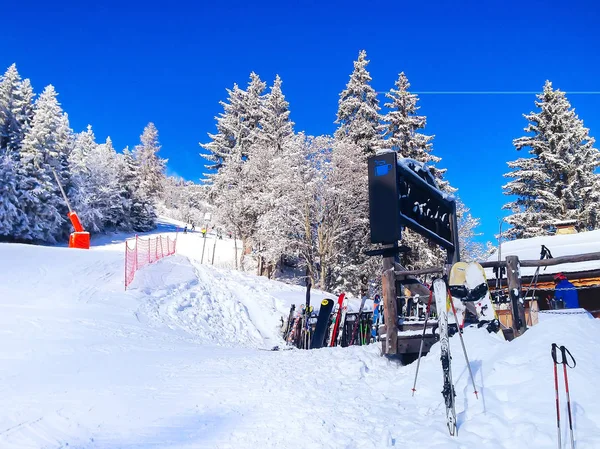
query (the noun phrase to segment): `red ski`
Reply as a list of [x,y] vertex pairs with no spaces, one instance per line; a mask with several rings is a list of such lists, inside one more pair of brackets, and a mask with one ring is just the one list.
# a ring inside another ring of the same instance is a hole
[[329,346],[331,347],[335,346],[336,341],[339,327],[341,319],[342,309],[345,296],[345,293],[341,293],[338,298],[338,304],[336,317],[331,333],[329,341]]

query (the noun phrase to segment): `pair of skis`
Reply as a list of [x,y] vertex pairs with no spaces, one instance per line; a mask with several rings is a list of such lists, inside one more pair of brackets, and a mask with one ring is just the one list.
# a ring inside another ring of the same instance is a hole
[[[452,379],[450,346],[448,328],[448,324],[449,310],[451,309],[455,317],[463,351],[476,397],[478,393],[476,389],[462,334],[462,327],[459,321],[452,297],[449,293],[449,289],[446,280],[440,278],[434,280],[431,294],[427,307],[425,325],[423,333],[423,338],[426,331],[426,325],[429,315],[432,297],[435,301],[438,318],[438,323],[441,351],[441,360],[443,375],[443,388],[442,393],[445,403],[447,424],[450,434],[455,435],[457,428],[457,424],[455,408],[455,397],[456,395]],[[416,373],[412,391],[414,395],[423,346],[423,339],[422,337]]]

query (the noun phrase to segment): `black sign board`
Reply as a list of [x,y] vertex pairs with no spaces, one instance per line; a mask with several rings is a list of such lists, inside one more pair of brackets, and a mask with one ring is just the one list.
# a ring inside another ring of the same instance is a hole
[[368,161],[368,172],[371,243],[393,244],[397,242],[401,239],[401,231],[397,177],[397,155],[394,151],[370,157]]
[[398,174],[397,178],[398,184],[400,208],[400,219],[402,224],[433,241],[448,250],[454,250],[454,229],[455,201],[447,197],[436,188],[438,187],[429,183],[424,179],[431,179],[430,176],[420,176],[406,164],[400,164],[398,168]]
[[438,190],[432,175],[423,166],[405,159],[398,163],[395,151],[370,157],[368,162],[369,172],[369,186],[371,237],[372,243],[393,244],[401,238],[401,226],[407,227],[448,250],[450,258],[459,257],[456,252],[457,246],[456,205],[454,199],[446,196]]

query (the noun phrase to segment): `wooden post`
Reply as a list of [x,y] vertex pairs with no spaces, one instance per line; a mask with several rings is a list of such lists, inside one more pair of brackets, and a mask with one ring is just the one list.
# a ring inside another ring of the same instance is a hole
[[382,289],[384,303],[384,315],[386,330],[386,348],[384,353],[389,356],[395,356],[397,353],[397,344],[398,334],[397,317],[396,284],[394,270],[394,257],[383,257],[383,264]]
[[509,292],[509,296],[511,300],[511,307],[513,324],[512,326],[515,337],[522,335],[526,329],[526,322],[524,304],[521,297],[521,281],[519,260],[517,256],[506,256],[507,270],[507,276]]

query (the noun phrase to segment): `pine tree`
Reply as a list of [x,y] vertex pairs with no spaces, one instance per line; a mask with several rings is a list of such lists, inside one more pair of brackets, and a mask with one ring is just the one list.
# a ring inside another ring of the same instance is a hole
[[156,200],[161,192],[167,160],[158,157],[158,153],[161,147],[158,138],[158,131],[153,123],[149,123],[145,128],[140,138],[141,144],[137,145],[134,150],[134,154],[139,166],[139,170],[137,174],[139,178],[139,194],[146,199],[149,204]]
[[95,233],[103,232],[108,228],[115,229],[119,220],[119,215],[123,214],[123,209],[120,203],[118,182],[117,178],[116,155],[109,138],[106,144],[100,145],[96,143],[92,127],[88,125],[87,131],[78,134],[75,140],[73,149],[69,158],[71,170],[72,182],[71,195],[73,199],[72,203],[85,229],[90,232]]
[[260,129],[259,144],[272,149],[273,154],[280,153],[286,141],[293,135],[294,129],[294,124],[290,119],[290,115],[289,104],[286,100],[281,88],[282,84],[281,78],[277,75],[269,94],[266,97],[264,104],[263,115],[259,123]]
[[67,192],[70,187],[68,160],[71,144],[71,132],[66,114],[64,114],[56,98],[57,94],[53,86],[48,85],[36,102],[34,116],[30,127],[25,136],[21,147],[19,165],[17,173],[18,190],[20,195],[19,202],[28,219],[29,227],[17,233],[16,237],[28,240],[53,242],[67,236],[69,228],[66,218],[67,207],[62,197],[53,173],[53,169]]
[[[385,96],[390,100],[385,105],[389,112],[383,117],[383,134],[386,139],[384,145],[398,153],[400,158],[409,158],[425,164],[435,179],[438,189],[450,193],[455,191],[443,177],[446,170],[437,168],[435,164],[439,163],[442,159],[432,154],[434,136],[423,134],[427,121],[426,115],[419,115],[418,96],[409,92],[410,84],[405,74],[401,72],[395,84],[395,89],[391,89]],[[442,264],[445,258],[445,252],[431,243],[425,238],[410,229],[404,229],[402,237],[402,243],[412,249],[409,253],[404,253],[401,259],[403,265],[410,269],[417,269]]]
[[119,183],[119,170],[120,166],[118,156],[113,146],[110,137],[107,137],[105,143],[97,145],[91,159],[91,163],[93,167],[97,167],[98,172],[99,184],[102,188],[101,190],[103,199],[103,230],[115,230],[119,228],[125,215],[124,200],[121,187]]
[[148,208],[147,198],[141,198],[139,193],[140,177],[139,178],[140,165],[133,153],[129,148],[125,148],[119,158],[119,172],[118,177],[121,188],[120,195],[124,211],[124,215],[118,226],[123,230],[133,230],[139,232],[144,232],[153,229],[156,217],[153,208]]
[[277,76],[269,94],[264,99],[260,118],[257,129],[257,136],[250,149],[250,156],[245,163],[244,171],[249,181],[250,190],[244,193],[252,199],[254,213],[258,221],[255,234],[251,236],[253,245],[258,258],[258,274],[262,274],[268,267],[273,268],[284,252],[277,254],[278,250],[272,239],[264,233],[265,219],[272,216],[280,189],[280,182],[286,182],[275,174],[285,169],[279,166],[289,164],[288,157],[289,142],[293,135],[293,128],[294,124],[290,119],[289,105],[281,89],[281,78]]
[[17,186],[17,181],[15,163],[12,158],[6,154],[0,156],[0,239],[12,240],[15,235],[22,235],[28,228],[28,222],[27,217],[21,209],[19,202],[19,196]]
[[381,144],[379,107],[376,92],[370,85],[371,77],[366,68],[369,62],[366,58],[366,53],[363,49],[359,54],[358,60],[354,62],[354,69],[345,90],[340,93],[337,117],[338,128],[335,133],[335,141],[332,154],[332,170],[330,182],[335,194],[332,200],[333,208],[330,212],[337,215],[332,222],[340,224],[334,237],[337,257],[334,273],[336,286],[362,295],[366,293],[369,280],[374,274],[377,268],[377,261],[365,255],[364,250],[370,244],[369,235],[367,169],[367,157],[374,154]]
[[210,135],[212,142],[201,146],[210,153],[202,156],[214,163],[207,168],[217,169],[216,173],[209,174],[206,178],[209,199],[216,208],[222,222],[227,223],[236,230],[237,235],[242,239],[245,253],[251,252],[252,238],[255,232],[260,210],[256,198],[265,183],[257,183],[256,162],[248,164],[253,158],[257,159],[256,151],[261,148],[256,145],[260,137],[260,123],[262,119],[265,99],[263,94],[266,86],[255,73],[251,73],[247,90],[243,91],[235,86],[233,91],[228,91],[230,103],[223,103],[226,112],[217,119],[218,135]]
[[[223,106],[224,112],[215,117],[217,121],[217,134],[208,133],[211,142],[199,145],[208,152],[200,155],[211,163],[204,166],[210,170],[219,170],[224,166],[225,162],[230,160],[236,152],[242,133],[243,109],[242,105],[245,95],[244,91],[235,84],[232,89],[227,89],[228,95],[228,102],[222,101],[219,103]],[[210,183],[215,175],[213,172],[206,175],[206,182]]]
[[29,128],[33,115],[33,91],[29,80],[27,79],[22,81],[14,63],[8,69],[0,81],[0,155],[4,152],[8,153],[14,160],[18,159],[17,155],[25,134]]
[[575,219],[579,230],[597,229],[600,225],[599,209],[600,205],[600,180],[595,171],[600,165],[600,153],[594,146],[595,140],[589,135],[589,131],[575,113],[564,92],[554,90],[551,83],[547,81],[542,92],[535,103],[539,111],[524,115],[530,123],[525,129],[529,135],[514,140],[513,144],[518,151],[529,147],[530,158],[520,158],[507,164],[512,170],[504,176],[513,179],[503,186],[504,194],[516,196],[515,200],[506,204],[503,208],[513,211],[506,221],[513,226],[504,235],[509,238],[525,238],[554,233],[554,222],[560,220]]
[[379,105],[376,92],[370,84],[372,79],[366,68],[369,62],[366,58],[366,51],[362,50],[354,64],[354,70],[347,85],[345,90],[341,92],[339,102],[336,122],[339,126],[335,134],[337,140],[349,140],[360,148],[363,153],[368,156],[373,155],[380,145],[380,135],[379,131],[380,125]]
[[420,108],[417,104],[419,99],[417,95],[409,92],[410,84],[403,71],[395,84],[396,89],[391,89],[385,96],[391,101],[384,105],[390,110],[383,118],[383,128],[386,147],[398,152],[401,157],[413,159],[428,165],[436,178],[441,181],[444,171],[434,167],[442,159],[432,154],[433,146],[432,141],[434,137],[418,132],[426,127],[427,117],[416,114]]

